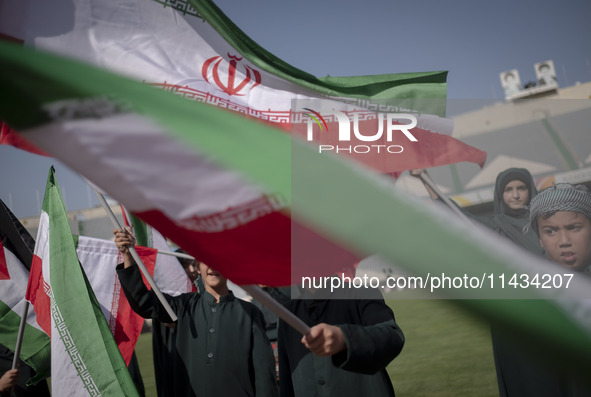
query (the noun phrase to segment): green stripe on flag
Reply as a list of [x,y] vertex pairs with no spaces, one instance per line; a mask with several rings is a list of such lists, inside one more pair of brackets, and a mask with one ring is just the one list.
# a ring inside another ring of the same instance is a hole
[[130,217],[131,222],[135,236],[136,240],[136,244],[145,247],[153,247],[153,241],[151,233],[151,228],[144,222],[135,215],[131,214]]
[[51,337],[59,338],[59,342],[53,341],[52,344],[63,343],[72,363],[90,394],[93,387],[102,395],[114,395],[137,396],[137,392],[124,361],[118,349],[102,311],[78,260],[74,243],[69,225],[67,214],[55,177],[53,167],[50,168],[43,205],[43,210],[49,217],[50,276],[51,292],[55,307],[52,307],[52,319],[58,334]]

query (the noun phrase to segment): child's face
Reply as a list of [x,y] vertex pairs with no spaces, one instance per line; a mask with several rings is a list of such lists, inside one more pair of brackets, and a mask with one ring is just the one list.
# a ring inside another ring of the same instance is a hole
[[549,259],[570,269],[582,271],[591,265],[591,223],[585,215],[579,213],[568,211],[559,211],[546,219],[542,216],[538,220],[538,227],[540,243],[546,254]]
[[503,190],[503,199],[506,205],[510,208],[516,210],[521,208],[528,203],[529,197],[529,191],[526,184],[519,180],[513,180],[506,184]]
[[203,262],[198,262],[198,269],[203,281],[205,286],[214,289],[227,285],[227,279],[219,273],[211,268]]
[[198,276],[198,265],[193,261],[192,261],[187,260],[182,262],[182,266],[185,271],[185,272],[190,279],[192,281],[196,280]]

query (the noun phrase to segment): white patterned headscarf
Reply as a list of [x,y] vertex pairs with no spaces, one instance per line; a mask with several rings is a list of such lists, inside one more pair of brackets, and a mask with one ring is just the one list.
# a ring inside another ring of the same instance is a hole
[[537,222],[540,216],[547,214],[552,214],[559,211],[569,211],[583,214],[591,220],[591,192],[583,185],[573,185],[569,183],[558,183],[539,192],[531,201],[529,206],[530,214],[530,221],[524,230],[531,228],[538,234]]

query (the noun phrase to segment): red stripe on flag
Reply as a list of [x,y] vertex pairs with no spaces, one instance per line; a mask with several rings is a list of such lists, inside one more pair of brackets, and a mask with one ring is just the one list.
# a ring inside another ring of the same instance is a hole
[[4,122],[0,121],[0,144],[10,145],[15,147],[38,155],[49,156],[48,154],[41,150],[19,135]]
[[9,280],[10,276],[8,270],[6,258],[3,245],[2,244],[1,239],[0,242],[0,280]]
[[42,272],[42,259],[36,255],[34,255],[31,267],[27,289],[25,298],[32,304],[37,317],[37,322],[42,329],[51,337],[51,322],[50,299],[45,290],[45,287],[49,287],[44,282]]
[[[289,216],[280,212],[274,212],[240,226],[218,232],[197,232],[174,222],[159,211],[153,210],[136,214],[197,259],[209,265],[237,284],[262,284],[274,286],[285,286],[301,282],[301,276],[327,276],[338,274],[342,271],[349,272],[351,268],[361,258],[301,225],[291,221]],[[191,224],[184,219],[183,224]]]
[[122,212],[122,216],[124,221],[124,225],[126,226],[130,226],[131,225],[127,216],[127,212],[123,205],[121,203],[120,206]]
[[[143,327],[144,322],[144,318],[137,314],[132,310],[119,282],[116,285],[118,296],[118,304],[117,315],[114,333],[115,340],[126,364],[128,365],[134,350],[135,345]],[[153,277],[156,260],[157,250],[140,246],[136,246],[136,250],[149,272]],[[149,289],[151,288],[144,277],[144,282]]]
[[[148,271],[153,278],[156,261],[156,258],[158,250],[153,248],[146,247],[140,246],[135,246],[137,252]],[[146,278],[142,275],[144,283],[148,289],[152,289],[151,288]]]

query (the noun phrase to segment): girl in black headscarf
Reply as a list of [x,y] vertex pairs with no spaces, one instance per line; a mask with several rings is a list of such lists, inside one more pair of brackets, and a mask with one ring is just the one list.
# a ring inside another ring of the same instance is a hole
[[500,173],[497,177],[495,185],[493,206],[494,208],[494,213],[490,219],[484,221],[485,224],[524,248],[532,253],[542,255],[542,250],[540,246],[538,237],[534,231],[528,230],[525,234],[523,231],[524,227],[529,223],[529,210],[524,206],[528,206],[531,200],[537,193],[533,178],[528,170],[521,168],[510,168]]
[[[510,168],[498,174],[495,185],[493,205],[494,211],[492,215],[484,216],[476,216],[458,207],[461,212],[469,218],[479,222],[491,229],[508,238],[531,253],[542,255],[542,251],[536,233],[530,230],[525,234],[522,229],[529,223],[529,211],[526,207],[537,193],[532,175],[528,170],[521,168]],[[434,200],[444,200],[425,183],[425,187]],[[427,170],[412,170],[410,174],[418,178],[423,173],[428,175]]]

